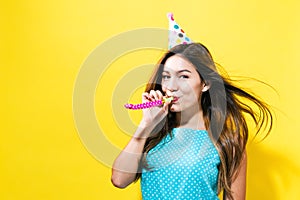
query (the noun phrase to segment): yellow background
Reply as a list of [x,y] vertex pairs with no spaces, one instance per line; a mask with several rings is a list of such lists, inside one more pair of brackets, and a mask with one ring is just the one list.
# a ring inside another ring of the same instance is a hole
[[[110,168],[99,162],[86,150],[79,137],[73,120],[72,105],[72,96],[75,82],[82,63],[97,46],[112,36],[125,31],[146,27],[168,27],[165,13],[172,11],[177,21],[194,41],[201,41],[210,49],[217,62],[223,65],[229,74],[257,78],[273,86],[278,93],[265,86],[256,83],[250,88],[273,106],[276,114],[274,129],[269,137],[261,143],[253,142],[248,144],[249,160],[247,194],[248,199],[300,199],[300,193],[298,187],[300,181],[299,108],[300,94],[299,73],[300,61],[299,56],[300,36],[300,2],[296,0],[258,0],[244,1],[232,0],[190,1],[166,0],[98,1],[94,0],[78,1],[71,0],[21,1],[0,1],[0,20],[1,24],[0,41],[1,70],[0,74],[1,100],[0,167],[0,199],[140,199],[139,183],[122,190],[115,188],[110,183]],[[124,58],[113,64],[125,70],[143,63],[155,62],[161,53],[142,51]],[[130,137],[112,131],[105,134],[118,146],[122,147]],[[106,84],[97,86],[109,94],[119,74],[109,73]],[[105,108],[97,92],[96,97],[97,115],[109,112],[110,107]],[[115,125],[112,120],[104,125],[115,131]],[[113,84],[108,87],[110,79]],[[119,134],[122,140],[117,140]]]

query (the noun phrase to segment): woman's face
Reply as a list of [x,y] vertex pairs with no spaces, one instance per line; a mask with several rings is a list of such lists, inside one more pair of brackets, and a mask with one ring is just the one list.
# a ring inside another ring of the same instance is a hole
[[178,55],[174,55],[167,59],[162,74],[162,89],[164,93],[168,96],[173,96],[174,98],[170,106],[170,110],[173,112],[181,112],[186,110],[189,108],[196,109],[200,109],[199,105],[199,101],[201,97],[202,92],[208,89],[200,78],[199,74],[198,74],[194,65],[182,57]]

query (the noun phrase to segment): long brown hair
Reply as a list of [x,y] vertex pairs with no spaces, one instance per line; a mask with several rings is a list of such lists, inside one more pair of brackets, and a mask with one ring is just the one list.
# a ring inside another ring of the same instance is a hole
[[[249,115],[256,125],[256,134],[263,130],[267,129],[267,135],[271,131],[273,120],[271,111],[268,105],[264,102],[248,92],[234,85],[228,77],[222,76],[218,73],[216,66],[210,53],[206,47],[199,43],[186,44],[178,45],[169,50],[161,59],[147,85],[145,91],[148,92],[151,90],[162,90],[161,86],[163,66],[168,58],[176,54],[180,54],[182,56],[194,65],[201,79],[210,86],[209,90],[203,93],[201,99],[201,105],[206,128],[218,151],[220,159],[218,182],[218,192],[223,191],[229,199],[233,199],[230,187],[234,180],[244,155],[248,138],[248,127],[245,114]],[[153,133],[147,140],[144,147],[143,152],[146,153],[155,146],[168,134],[170,134],[172,129],[178,125],[175,119],[175,113],[169,112],[167,116]],[[256,111],[243,100],[249,100],[257,107]],[[145,156],[141,161],[141,166],[147,166]],[[137,173],[136,180],[142,175]]]

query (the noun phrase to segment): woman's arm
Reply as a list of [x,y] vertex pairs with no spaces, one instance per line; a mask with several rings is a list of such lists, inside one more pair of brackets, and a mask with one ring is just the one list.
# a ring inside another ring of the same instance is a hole
[[[246,198],[246,183],[247,165],[247,155],[245,151],[239,170],[236,172],[238,173],[235,180],[233,182],[231,187],[232,193],[234,200],[245,200]],[[226,200],[228,200],[228,198],[226,198],[226,194],[225,194],[223,199]]]
[[147,129],[142,127],[139,127],[134,135],[127,145],[119,155],[114,162],[112,169],[112,173],[111,180],[114,186],[118,187],[119,188],[124,188],[126,187],[134,181],[139,168],[139,165],[143,150],[146,139],[146,137],[141,137],[141,135],[147,135]]
[[[135,133],[127,145],[119,155],[116,159],[113,165],[112,169],[112,173],[111,180],[114,186],[121,188],[125,188],[134,181],[136,177],[136,173],[139,172],[140,162],[143,152],[143,150],[146,140],[157,125],[160,122],[164,119],[168,112],[168,106],[169,102],[167,102],[161,107],[154,107],[150,109],[143,109],[143,117],[141,122]],[[158,91],[151,90],[150,93],[143,93],[142,98],[143,102],[155,101],[163,98],[162,92]]]

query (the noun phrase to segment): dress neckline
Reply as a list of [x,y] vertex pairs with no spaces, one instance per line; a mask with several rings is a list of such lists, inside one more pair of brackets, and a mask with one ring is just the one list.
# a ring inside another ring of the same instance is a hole
[[192,131],[199,132],[203,132],[207,133],[207,130],[203,129],[195,129],[184,127],[176,127],[172,129],[175,131],[183,130]]
[[182,132],[188,132],[201,133],[208,134],[207,130],[203,129],[195,129],[184,127],[176,127],[172,129],[172,133],[175,134]]

